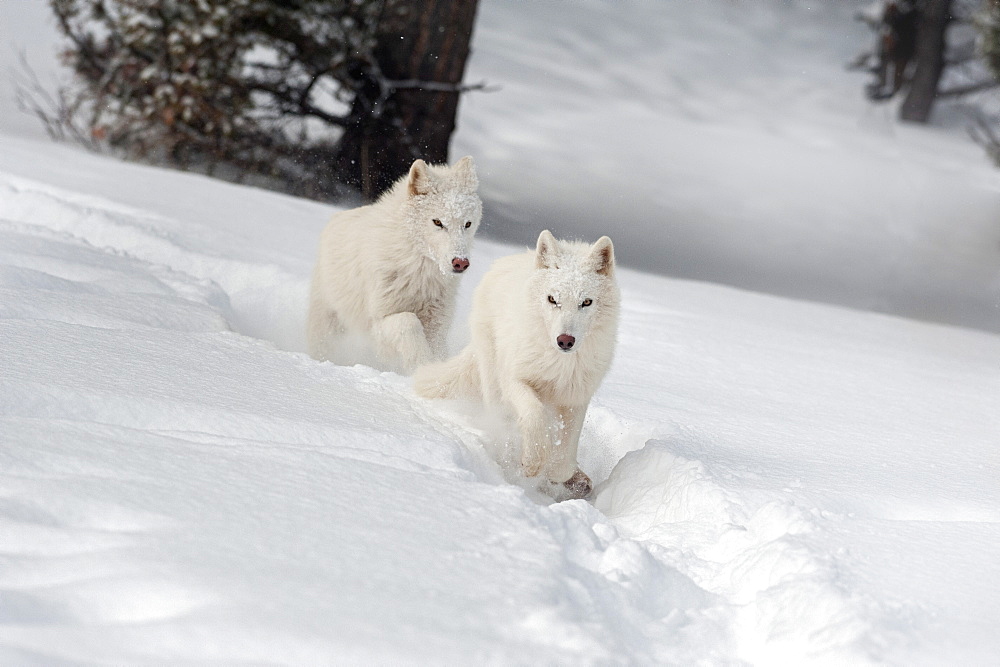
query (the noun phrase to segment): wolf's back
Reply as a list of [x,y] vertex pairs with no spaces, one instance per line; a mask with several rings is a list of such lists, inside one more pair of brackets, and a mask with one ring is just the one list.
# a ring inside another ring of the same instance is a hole
[[445,398],[450,399],[479,397],[479,376],[471,344],[454,356],[444,361],[424,365],[417,369],[413,375],[414,389],[418,395],[427,398]]

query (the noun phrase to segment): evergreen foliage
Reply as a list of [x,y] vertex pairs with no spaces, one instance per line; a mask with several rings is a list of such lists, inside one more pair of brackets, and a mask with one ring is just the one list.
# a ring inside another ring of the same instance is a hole
[[63,57],[76,73],[81,86],[73,95],[74,120],[93,141],[123,150],[128,156],[213,172],[221,168],[239,176],[256,175],[279,180],[287,190],[313,196],[331,195],[330,169],[336,150],[336,141],[357,89],[376,66],[372,56],[378,19],[383,3],[379,0],[50,0],[61,30],[71,43]]
[[978,47],[980,53],[994,77],[1000,80],[1000,0],[984,0],[982,7],[976,16],[974,22],[979,33]]

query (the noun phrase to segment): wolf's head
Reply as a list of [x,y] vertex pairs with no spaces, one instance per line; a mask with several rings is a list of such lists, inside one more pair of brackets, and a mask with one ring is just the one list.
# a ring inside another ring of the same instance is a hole
[[469,253],[473,239],[482,217],[482,204],[477,192],[478,180],[473,159],[467,155],[450,167],[446,165],[429,165],[419,159],[414,162],[405,178],[406,218],[413,241],[426,257],[435,262],[444,274],[463,273],[469,267]]
[[535,271],[530,281],[529,293],[543,319],[547,336],[553,347],[565,353],[577,351],[588,336],[601,328],[609,329],[613,333],[617,320],[619,293],[614,279],[615,261],[612,242],[606,235],[592,245],[576,242],[559,241],[546,229],[539,235],[535,253]]

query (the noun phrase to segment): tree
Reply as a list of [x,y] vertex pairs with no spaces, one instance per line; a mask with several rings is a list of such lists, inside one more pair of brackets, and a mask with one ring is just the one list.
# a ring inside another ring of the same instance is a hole
[[[935,103],[943,99],[964,97],[997,87],[998,79],[987,74],[983,65],[983,57],[976,45],[984,40],[975,36],[974,25],[982,32],[982,20],[975,17],[981,0],[882,0],[856,16],[877,32],[876,46],[873,51],[861,54],[851,66],[858,69],[865,69],[875,74],[875,81],[866,86],[866,96],[875,101],[888,100],[902,91],[905,95],[898,111],[902,120],[921,123],[928,123]],[[893,76],[890,86],[888,73],[891,69]],[[993,4],[993,0],[986,0],[987,7]]]
[[976,16],[974,21],[979,37],[979,51],[984,60],[987,67],[995,80],[1000,80],[1000,0],[985,0],[982,9]]
[[[868,98],[875,100],[888,99],[897,93],[902,87],[907,78],[910,65],[916,50],[917,30],[920,14],[914,2],[890,0],[882,5],[877,13],[863,13],[859,18],[866,20],[877,35],[875,48],[871,54],[865,54],[865,60],[870,58],[874,60],[871,70],[876,76],[876,80],[866,88]],[[889,76],[890,70],[892,74],[891,81]]]
[[916,63],[908,92],[900,108],[900,119],[925,124],[928,120],[935,100],[938,94],[938,88],[945,65],[946,31],[951,20],[951,8],[952,0],[925,0],[920,7],[920,18],[917,24],[917,32],[915,58]]
[[388,0],[377,29],[371,69],[359,74],[363,84],[358,88],[338,151],[337,172],[369,198],[384,190],[408,170],[414,159],[419,157],[431,162],[442,162],[447,159],[449,140],[454,129],[458,102],[477,4],[477,0],[426,0],[419,2],[404,0]]
[[[979,51],[994,82],[1000,81],[1000,0],[984,0],[981,10],[976,16],[974,21],[979,37],[978,43]],[[995,165],[1000,166],[1000,136],[994,128],[997,120],[988,118],[980,111],[975,118],[975,125],[969,129],[972,138],[984,148]]]
[[50,124],[76,124],[72,134],[122,150],[126,155],[241,178],[254,177],[295,193],[328,199],[340,193],[337,182],[361,188],[371,197],[406,170],[415,157],[444,162],[454,122],[477,0],[130,0],[50,0],[59,26],[70,44],[64,55],[81,85],[74,95],[61,95],[65,109],[47,119]]

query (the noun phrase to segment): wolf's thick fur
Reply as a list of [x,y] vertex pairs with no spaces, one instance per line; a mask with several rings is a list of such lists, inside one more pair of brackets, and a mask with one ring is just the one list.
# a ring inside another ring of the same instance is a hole
[[471,157],[463,158],[451,167],[429,165],[417,159],[408,173],[374,204],[336,213],[322,233],[317,264],[313,274],[307,330],[308,350],[312,357],[350,363],[358,360],[344,357],[344,349],[337,350],[347,333],[366,334],[382,364],[405,372],[444,355],[447,331],[452,317],[459,275],[468,267],[469,248],[482,217],[476,171]]
[[502,404],[514,410],[522,440],[522,468],[528,478],[543,473],[550,483],[563,484],[571,497],[585,497],[591,491],[591,481],[577,466],[578,441],[589,402],[611,364],[614,351],[620,299],[614,276],[615,263],[612,242],[605,236],[592,245],[557,240],[546,230],[540,234],[535,251],[501,258],[493,264],[475,291],[470,318],[471,343],[452,359],[419,367],[414,378],[415,391],[427,398],[477,397],[489,404]]

